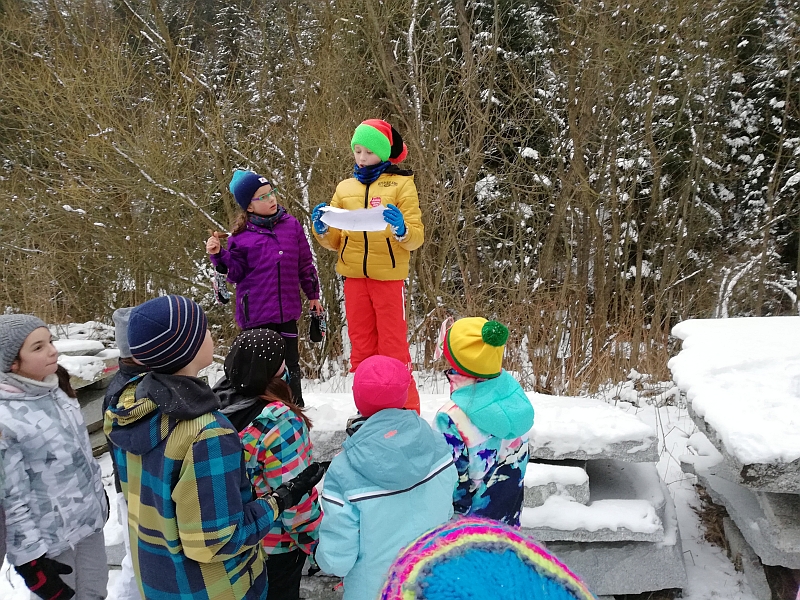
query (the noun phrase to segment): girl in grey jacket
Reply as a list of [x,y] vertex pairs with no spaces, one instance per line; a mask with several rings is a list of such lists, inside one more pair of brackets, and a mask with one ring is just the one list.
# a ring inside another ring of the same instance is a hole
[[43,599],[63,600],[76,596],[81,599],[92,600],[106,598],[108,570],[102,531],[108,511],[99,465],[93,457],[86,427],[66,372],[56,364],[58,354],[51,342],[51,335],[44,322],[30,315],[0,315],[0,457],[6,478],[1,497],[6,516],[8,559],[36,595]]

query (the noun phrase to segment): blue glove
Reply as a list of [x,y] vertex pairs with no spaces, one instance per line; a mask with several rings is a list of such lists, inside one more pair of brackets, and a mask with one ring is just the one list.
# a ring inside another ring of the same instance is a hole
[[402,238],[406,233],[406,227],[403,215],[399,208],[392,204],[388,204],[383,214],[384,221],[388,223],[391,227],[392,231],[397,238]]
[[321,235],[325,234],[328,230],[329,226],[320,220],[324,213],[321,209],[327,205],[325,202],[317,204],[312,211],[312,223],[315,230],[317,234]]

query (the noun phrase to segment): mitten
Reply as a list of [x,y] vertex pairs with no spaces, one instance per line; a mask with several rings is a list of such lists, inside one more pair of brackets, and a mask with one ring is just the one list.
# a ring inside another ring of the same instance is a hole
[[321,479],[330,463],[329,461],[326,462],[316,462],[311,464],[296,477],[278,487],[272,494],[275,499],[277,504],[279,513],[288,508],[297,505],[312,489]]
[[312,212],[312,220],[313,226],[317,234],[321,235],[325,234],[328,230],[328,225],[321,221],[321,218],[324,214],[322,210],[323,207],[327,206],[327,204],[323,202],[315,206]]
[[406,233],[406,227],[403,215],[399,208],[392,204],[388,204],[385,209],[383,215],[384,221],[388,223],[391,227],[392,231],[397,238],[402,238]]
[[309,337],[311,341],[317,343],[322,342],[326,334],[326,330],[327,328],[324,311],[318,312],[312,312],[311,317],[311,321],[309,329]]
[[45,600],[65,600],[75,597],[75,592],[61,579],[61,575],[72,573],[73,569],[69,566],[48,558],[44,555],[27,563],[14,567],[24,580],[27,587],[35,594]]

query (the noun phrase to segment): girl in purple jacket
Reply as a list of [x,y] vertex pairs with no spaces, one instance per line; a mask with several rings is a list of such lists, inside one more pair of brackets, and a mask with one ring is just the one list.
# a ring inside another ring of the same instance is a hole
[[311,312],[321,313],[319,283],[309,244],[301,224],[279,204],[273,184],[266,178],[251,171],[236,170],[228,187],[244,212],[237,218],[226,249],[222,248],[218,235],[214,235],[207,240],[206,248],[212,262],[222,273],[227,269],[227,280],[236,285],[236,301],[235,320],[241,329],[267,328],[280,333],[286,341],[286,364],[290,379],[290,385],[296,404],[303,406],[299,360],[297,319],[302,315],[301,287],[308,300]]

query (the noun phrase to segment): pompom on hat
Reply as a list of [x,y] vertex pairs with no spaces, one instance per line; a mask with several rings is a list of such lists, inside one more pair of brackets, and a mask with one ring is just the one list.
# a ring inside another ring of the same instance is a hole
[[272,182],[267,178],[247,170],[237,169],[233,174],[229,187],[229,191],[233,194],[238,205],[245,211],[250,204],[256,191],[261,187],[265,185],[272,186]]
[[279,372],[285,357],[285,341],[279,333],[266,329],[254,329],[241,332],[235,339],[227,356],[224,363],[225,376],[236,389],[240,393],[247,396],[258,396],[264,393],[269,383]]
[[518,530],[496,521],[472,517],[464,517],[449,522],[428,532],[413,542],[401,552],[390,569],[379,600],[444,600],[490,598],[494,600],[595,600],[595,596],[582,581],[554,556]]
[[399,133],[388,122],[378,119],[369,119],[364,121],[356,128],[351,141],[351,150],[354,150],[356,144],[367,148],[375,154],[383,161],[388,161],[394,164],[400,164],[407,156],[407,147]]
[[355,372],[353,384],[353,395],[356,406],[360,414],[366,418],[381,410],[391,408],[402,408],[406,403],[411,377],[407,367],[400,361],[394,358],[380,355],[373,355],[360,363]]
[[6,373],[10,372],[12,364],[17,358],[26,338],[35,330],[41,327],[47,327],[46,323],[35,316],[22,314],[11,314],[7,315],[0,315],[0,372]]
[[443,346],[443,353],[445,357],[455,370],[461,374],[477,378],[488,379],[498,376],[502,370],[502,362],[505,345],[508,338],[509,332],[506,326],[496,321],[489,321],[480,317],[468,317],[456,321],[447,331]]
[[208,327],[206,315],[200,306],[189,298],[175,295],[168,295],[155,298],[136,306],[130,313],[128,327],[128,344],[132,357],[155,372],[169,374],[175,373],[190,363],[198,353],[205,339]]

